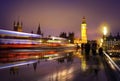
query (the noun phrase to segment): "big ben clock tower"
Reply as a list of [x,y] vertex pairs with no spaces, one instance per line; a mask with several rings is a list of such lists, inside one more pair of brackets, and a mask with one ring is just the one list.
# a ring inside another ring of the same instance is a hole
[[87,43],[87,26],[85,17],[83,17],[81,25],[81,39],[82,43]]

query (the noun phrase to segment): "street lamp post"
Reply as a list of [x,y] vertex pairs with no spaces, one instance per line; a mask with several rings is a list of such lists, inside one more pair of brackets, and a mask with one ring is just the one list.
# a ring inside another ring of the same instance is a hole
[[103,47],[106,52],[106,36],[108,32],[107,27],[105,25],[103,28]]
[[104,26],[103,31],[103,35],[107,35],[108,31],[106,26]]

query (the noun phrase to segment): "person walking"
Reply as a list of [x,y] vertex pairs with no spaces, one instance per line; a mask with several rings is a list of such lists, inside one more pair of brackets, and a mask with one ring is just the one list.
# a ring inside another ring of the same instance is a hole
[[103,57],[103,48],[101,46],[98,50],[99,56]]
[[97,44],[95,41],[93,44],[92,42],[92,53],[95,57],[96,56]]
[[89,42],[85,44],[85,52],[86,60],[89,60],[90,50],[90,46]]

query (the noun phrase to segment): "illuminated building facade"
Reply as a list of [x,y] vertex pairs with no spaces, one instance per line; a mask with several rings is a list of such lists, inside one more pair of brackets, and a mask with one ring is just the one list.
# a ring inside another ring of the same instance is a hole
[[107,49],[120,49],[120,36],[119,31],[117,34],[113,36],[110,32],[110,35],[108,36],[106,36],[106,41],[105,42]]
[[23,31],[22,28],[22,22],[20,23],[19,21],[17,22],[14,21],[13,26],[14,26],[13,30],[15,31],[22,32]]
[[83,43],[87,43],[87,26],[85,17],[83,17],[81,25],[81,42]]

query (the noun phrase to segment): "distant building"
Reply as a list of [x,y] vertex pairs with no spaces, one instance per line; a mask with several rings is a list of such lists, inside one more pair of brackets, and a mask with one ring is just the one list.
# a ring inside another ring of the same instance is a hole
[[73,32],[69,32],[67,37],[67,33],[65,32],[61,32],[59,36],[60,37],[68,39],[69,43],[74,43],[74,33]]
[[37,34],[40,35],[42,35],[43,38],[43,33],[41,31],[40,23],[37,30]]
[[22,32],[23,31],[22,28],[22,24],[23,26],[22,22],[17,21],[16,23],[14,20],[13,27],[14,32],[15,31]]
[[59,36],[59,37],[66,38],[67,38],[67,36],[66,32],[61,32]]
[[74,33],[73,32],[69,32],[68,39],[69,40],[71,40],[68,42],[73,43],[74,43]]
[[115,35],[113,36],[110,32],[110,35],[106,36],[106,40],[104,41],[106,45],[107,49],[112,49],[110,48],[115,49],[120,49],[120,35],[118,31],[117,35]]

